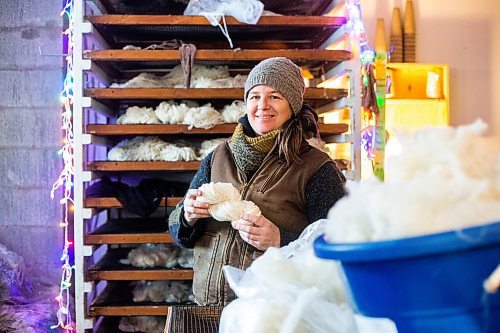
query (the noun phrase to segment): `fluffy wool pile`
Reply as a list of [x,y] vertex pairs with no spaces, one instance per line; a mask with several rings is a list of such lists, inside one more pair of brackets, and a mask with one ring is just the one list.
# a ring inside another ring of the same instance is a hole
[[131,265],[135,267],[147,268],[158,267],[175,268],[173,267],[192,268],[193,266],[193,249],[180,248],[170,244],[143,244],[138,247],[131,250],[128,254],[126,259],[121,259],[120,263],[127,265]]
[[[122,141],[114,147],[108,153],[108,161],[168,161],[172,162],[179,161],[190,161],[201,160],[219,144],[225,141],[223,138],[213,139],[203,141],[199,149],[197,144],[182,140],[179,140],[173,143],[166,142],[154,136],[138,136],[131,139],[126,139]],[[195,152],[198,150],[198,154]]]
[[[239,74],[232,78],[227,66],[222,66],[210,67],[199,65],[193,65],[191,72],[191,88],[239,88],[243,87],[247,76]],[[124,83],[114,83],[109,86],[112,88],[186,88],[185,83],[185,75],[180,64],[164,75],[157,75],[150,73],[142,73]]]
[[210,182],[212,183],[203,184],[198,190],[202,191],[202,196],[197,197],[198,201],[204,202],[209,204],[209,214],[215,219],[219,221],[237,221],[240,223],[247,223],[239,218],[244,214],[249,214],[257,216],[261,216],[261,211],[257,205],[251,201],[242,200],[239,192],[231,183]]
[[154,333],[163,333],[165,327],[166,321],[166,317],[154,316],[129,316],[120,318],[119,330],[125,332],[131,332]]
[[178,103],[173,100],[169,100],[160,103],[155,109],[148,107],[142,107],[134,106],[127,108],[125,114],[121,115],[117,120],[117,124],[184,124],[189,126],[188,129],[197,128],[211,128],[220,123],[235,123],[245,114],[246,110],[243,100],[234,100],[230,105],[225,105],[221,113],[211,106],[210,102],[201,106],[196,102],[188,100],[183,100]]
[[348,184],[348,197],[341,199],[329,212],[326,233],[331,242],[358,242],[391,239],[460,229],[492,222],[500,221],[500,148],[498,141],[484,136],[487,126],[482,121],[477,121],[472,124],[455,128],[431,128],[420,131],[411,136],[401,137],[402,154],[386,159],[386,181],[382,183],[375,180]]
[[131,283],[134,287],[133,292],[133,302],[143,302],[147,301],[158,302],[177,303],[194,302],[194,296],[192,293],[192,286],[190,282],[184,281],[140,281]]

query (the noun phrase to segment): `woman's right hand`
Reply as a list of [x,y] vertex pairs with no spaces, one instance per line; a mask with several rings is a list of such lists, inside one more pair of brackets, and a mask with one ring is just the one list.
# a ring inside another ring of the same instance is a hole
[[197,189],[189,189],[186,195],[184,202],[184,218],[189,226],[193,226],[200,218],[206,218],[210,217],[208,210],[209,204],[201,201],[196,201],[197,197],[202,195],[202,192]]

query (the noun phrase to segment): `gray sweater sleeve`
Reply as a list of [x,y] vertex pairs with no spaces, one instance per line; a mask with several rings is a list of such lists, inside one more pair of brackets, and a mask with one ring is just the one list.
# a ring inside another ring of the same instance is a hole
[[[345,178],[333,161],[325,164],[315,173],[307,183],[305,192],[306,208],[306,213],[308,217],[308,222],[312,223],[322,218],[326,218],[331,207],[341,198],[346,194],[344,186],[345,184]],[[284,246],[297,239],[301,235],[287,230],[280,229],[281,239],[281,246]]]
[[[168,222],[169,231],[173,238],[175,243],[180,246],[183,247],[193,248],[196,243],[201,237],[205,230],[205,225],[202,220],[198,221],[193,227],[188,226],[184,220],[183,199],[169,215]],[[210,152],[203,160],[199,168],[191,182],[189,188],[192,189],[198,188],[202,185],[210,182],[211,168],[211,163],[213,152]]]

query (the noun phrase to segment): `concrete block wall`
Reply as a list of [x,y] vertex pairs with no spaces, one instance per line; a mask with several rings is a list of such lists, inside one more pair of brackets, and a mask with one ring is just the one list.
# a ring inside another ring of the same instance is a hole
[[63,242],[62,229],[57,225],[62,218],[62,208],[57,200],[50,200],[50,190],[62,167],[62,163],[57,153],[60,147],[62,134],[61,127],[61,107],[59,95],[63,85],[63,56],[40,56],[39,46],[44,54],[62,54],[62,33],[63,21],[59,14],[63,1],[36,0],[28,1],[2,0],[0,4],[0,208],[0,243],[24,257],[28,270],[28,278],[33,279],[43,277],[57,283],[61,273],[59,259]]

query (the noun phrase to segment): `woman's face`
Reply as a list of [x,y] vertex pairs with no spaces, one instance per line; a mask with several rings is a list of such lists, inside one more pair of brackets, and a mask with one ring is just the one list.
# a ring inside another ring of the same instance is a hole
[[291,106],[281,93],[270,87],[265,85],[257,85],[250,90],[247,97],[247,101],[246,105],[248,118],[252,129],[259,135],[267,133],[280,128],[286,121],[292,117],[292,113]]

